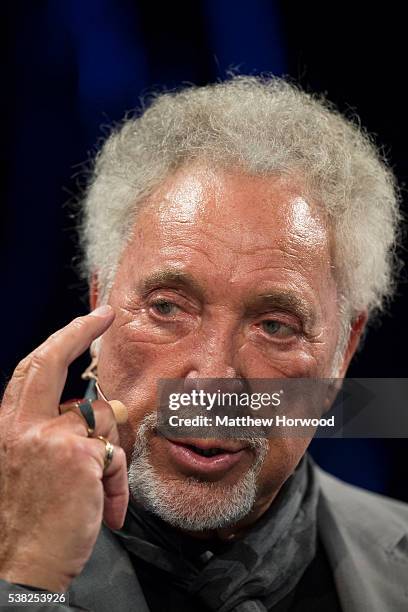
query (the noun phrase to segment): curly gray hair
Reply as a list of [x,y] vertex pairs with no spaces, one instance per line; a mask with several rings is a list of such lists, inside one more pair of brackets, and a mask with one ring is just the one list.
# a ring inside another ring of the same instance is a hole
[[249,173],[264,175],[271,173],[300,173],[329,216],[334,238],[334,265],[343,309],[349,322],[359,311],[367,310],[370,315],[383,309],[386,301],[392,295],[397,264],[396,249],[400,217],[398,191],[395,179],[382,154],[356,120],[347,119],[322,97],[307,93],[288,81],[277,77],[250,77],[236,76],[227,81],[200,87],[188,87],[180,91],[163,93],[155,97],[149,107],[137,118],[128,118],[113,131],[96,157],[90,182],[83,202],[84,212],[81,233],[84,254],[83,271],[86,276],[97,274],[102,300],[107,299],[124,247],[130,237],[136,214],[145,199],[163,179],[182,165],[192,160],[202,159],[227,168],[238,164]]

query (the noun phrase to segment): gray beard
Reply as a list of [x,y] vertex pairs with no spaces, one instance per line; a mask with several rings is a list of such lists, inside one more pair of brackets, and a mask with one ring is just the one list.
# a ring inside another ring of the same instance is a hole
[[149,433],[156,429],[157,420],[156,413],[146,416],[139,427],[128,471],[130,493],[134,500],[172,526],[191,531],[203,531],[217,529],[229,526],[239,521],[249,514],[255,504],[257,489],[257,478],[268,451],[268,440],[261,438],[243,438],[255,452],[255,461],[244,475],[234,485],[225,485],[215,482],[203,482],[192,477],[176,479],[159,474],[150,461],[150,454],[147,442]]

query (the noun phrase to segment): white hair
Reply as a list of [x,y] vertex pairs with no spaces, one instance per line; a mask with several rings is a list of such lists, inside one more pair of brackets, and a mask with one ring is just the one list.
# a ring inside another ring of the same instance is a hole
[[215,482],[201,481],[193,477],[176,479],[172,477],[167,477],[154,468],[150,460],[149,433],[156,431],[157,421],[157,414],[153,413],[145,416],[139,426],[128,471],[129,488],[133,498],[145,508],[175,527],[195,531],[203,531],[222,528],[237,522],[249,514],[255,504],[257,493],[257,477],[262,467],[269,448],[268,440],[264,438],[249,437],[245,438],[255,455],[253,463],[234,485],[226,485]]
[[250,77],[236,76],[225,82],[158,94],[140,116],[127,119],[111,133],[96,158],[84,201],[84,212],[81,234],[85,256],[82,270],[86,276],[97,275],[102,302],[107,299],[121,256],[134,226],[136,213],[147,197],[167,176],[183,165],[201,159],[225,168],[240,167],[250,174],[263,175],[280,173],[300,175],[328,215],[333,235],[333,263],[344,313],[349,322],[359,312],[367,310],[369,315],[381,311],[392,293],[398,262],[396,250],[400,217],[398,192],[394,176],[380,151],[355,119],[346,118],[324,99],[301,90],[298,86],[278,77]]

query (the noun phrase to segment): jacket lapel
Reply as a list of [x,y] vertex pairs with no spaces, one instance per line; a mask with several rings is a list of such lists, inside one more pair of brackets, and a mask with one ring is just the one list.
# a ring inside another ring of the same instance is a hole
[[408,610],[408,537],[407,530],[408,512],[406,504],[376,495],[344,483],[316,468],[321,487],[321,494],[318,510],[318,528],[334,572],[334,577],[343,609],[349,612],[379,612]]
[[127,552],[107,527],[102,524],[101,530],[92,554],[80,575],[72,582],[69,592],[70,605],[76,605],[96,612],[128,612],[132,610],[139,612],[149,612],[144,596]]
[[[318,511],[318,529],[329,558],[342,607],[346,612],[383,612],[387,611],[400,612],[408,610],[408,512],[406,504],[376,495],[344,483],[315,466],[321,490]],[[70,604],[101,612],[128,612],[133,609],[142,612],[149,612],[145,599],[128,554],[110,530],[103,525],[91,557],[80,575],[73,582],[69,591]]]

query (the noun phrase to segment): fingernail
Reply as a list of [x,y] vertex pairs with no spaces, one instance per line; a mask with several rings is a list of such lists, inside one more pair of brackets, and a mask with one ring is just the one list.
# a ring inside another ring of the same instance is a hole
[[102,305],[93,310],[90,314],[94,316],[101,317],[106,317],[110,314],[112,313],[112,307],[109,305]]

